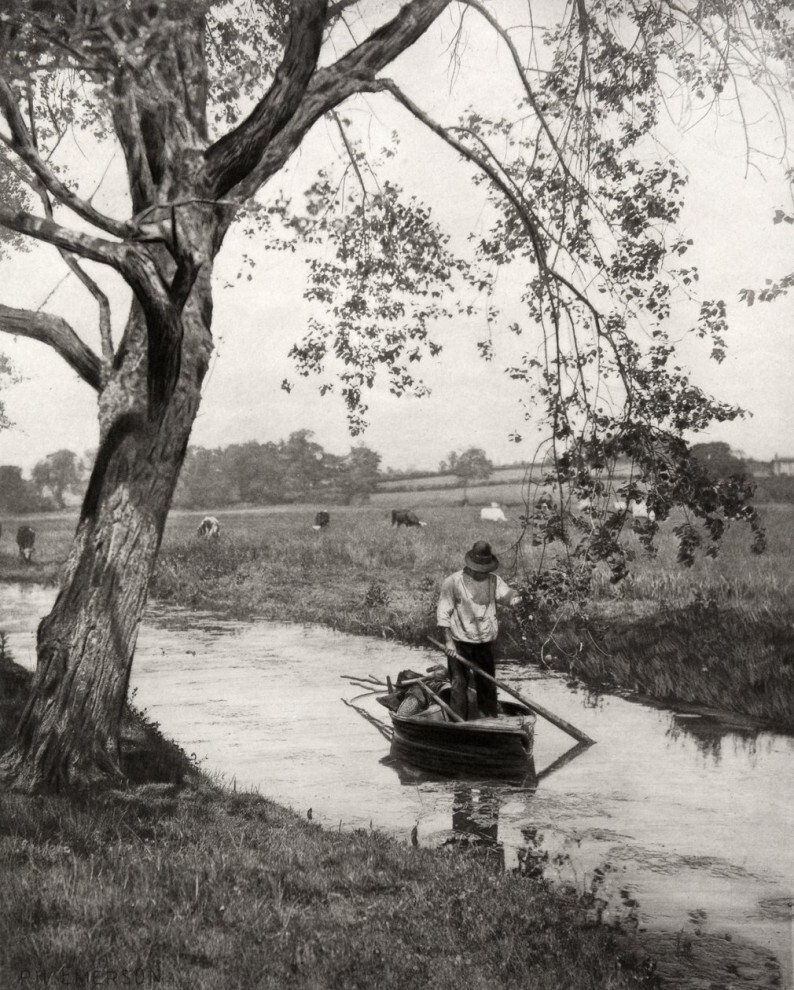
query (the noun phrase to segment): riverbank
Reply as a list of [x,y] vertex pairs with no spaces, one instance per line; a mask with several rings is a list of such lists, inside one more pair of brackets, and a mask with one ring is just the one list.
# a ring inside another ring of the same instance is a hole
[[[0,983],[3,987],[125,985],[196,988],[239,987],[446,987],[631,988],[653,985],[654,960],[630,932],[612,932],[592,922],[592,899],[581,892],[559,890],[526,875],[498,873],[473,851],[440,852],[400,844],[375,831],[330,832],[256,794],[237,793],[210,780],[137,712],[126,716],[122,748],[131,786],[91,797],[31,797],[4,793],[0,808]],[[30,673],[9,662],[0,663],[0,752],[6,747],[29,685]]]

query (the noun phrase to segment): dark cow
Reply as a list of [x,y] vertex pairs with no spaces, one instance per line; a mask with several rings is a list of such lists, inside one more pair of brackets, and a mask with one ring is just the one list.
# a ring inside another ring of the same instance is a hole
[[321,510],[316,513],[313,526],[313,530],[320,530],[328,526],[330,521],[330,515],[326,510]]
[[201,522],[197,530],[197,535],[207,538],[216,538],[219,536],[220,528],[217,518],[211,516],[207,516]]
[[417,526],[422,527],[427,526],[425,522],[419,520],[415,513],[410,510],[392,510],[391,517],[391,525],[399,527],[400,525],[409,526]]
[[17,542],[21,558],[27,563],[31,562],[35,540],[35,530],[28,526],[19,526],[17,533]]

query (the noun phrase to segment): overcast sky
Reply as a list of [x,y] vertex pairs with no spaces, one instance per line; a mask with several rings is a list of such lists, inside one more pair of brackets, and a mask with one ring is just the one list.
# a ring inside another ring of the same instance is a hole
[[[719,427],[703,439],[722,440],[751,457],[794,456],[794,408],[791,385],[794,350],[794,297],[750,308],[738,302],[738,292],[793,270],[794,228],[771,223],[774,210],[788,203],[782,166],[772,158],[747,173],[742,130],[728,118],[710,118],[682,134],[666,125],[663,139],[680,157],[690,176],[684,231],[696,241],[689,260],[700,268],[702,298],[722,297],[730,304],[729,356],[720,367],[709,360],[707,345],[682,339],[681,352],[698,382],[720,398],[751,410],[753,418]],[[285,438],[292,430],[309,429],[326,449],[341,454],[355,441],[348,435],[343,401],[337,396],[319,397],[315,382],[297,379],[286,353],[303,331],[309,310],[301,298],[303,263],[296,256],[267,253],[231,233],[218,262],[215,307],[216,349],[191,443],[208,447]],[[438,328],[435,336],[445,347],[422,373],[433,394],[424,398],[394,398],[382,381],[370,397],[369,428],[359,439],[382,454],[384,467],[434,469],[450,451],[480,445],[496,463],[532,458],[539,435],[523,418],[522,389],[502,371],[515,355],[515,341],[505,328],[494,327],[495,360],[488,365],[478,357],[475,344],[483,327],[455,320]],[[0,344],[24,379],[2,393],[13,428],[0,434],[0,464],[19,464],[27,470],[48,453],[66,447],[81,453],[97,444],[95,396],[50,349],[25,339],[3,338]],[[472,102],[485,108],[504,98],[513,82],[498,44],[472,29],[462,67],[452,91],[437,36],[428,38],[391,73],[415,99],[438,118],[449,122],[453,111]],[[366,103],[376,114],[375,134],[401,127],[406,184],[433,205],[439,221],[459,234],[478,227],[483,215],[482,195],[470,185],[468,170],[431,136],[408,124],[404,112],[377,96]],[[39,307],[65,316],[91,340],[95,339],[95,311],[90,298],[71,276],[62,282],[64,270],[54,249],[43,247],[0,267],[0,300],[9,305]],[[299,195],[336,134],[320,123],[288,173],[278,177],[271,189]],[[98,206],[123,216],[123,189],[116,156],[96,200]],[[756,142],[772,153],[779,149],[775,129],[763,123],[768,110],[760,103],[753,107]],[[102,174],[112,153],[84,148],[70,152],[92,178]],[[124,296],[105,272],[98,275],[114,295],[117,326],[124,320]],[[242,250],[256,259],[252,280],[234,281]],[[366,108],[363,103],[347,110],[363,133]],[[279,389],[284,377],[297,382],[291,395]],[[682,330],[692,315],[683,308],[676,314]],[[520,446],[508,440],[516,430],[527,438]]]

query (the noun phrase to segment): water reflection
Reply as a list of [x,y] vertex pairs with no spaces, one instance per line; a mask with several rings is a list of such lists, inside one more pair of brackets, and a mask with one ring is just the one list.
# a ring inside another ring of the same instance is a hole
[[501,798],[497,789],[488,785],[478,786],[462,782],[454,785],[452,811],[452,834],[444,843],[448,846],[454,846],[477,854],[479,858],[499,871],[503,871],[505,865],[504,850],[498,839],[499,811]]
[[[416,788],[423,785],[437,791],[451,792],[451,827],[443,845],[473,853],[493,868],[502,871],[508,868],[504,842],[499,838],[499,818],[502,805],[520,795],[529,813],[529,804],[540,783],[567,766],[591,747],[589,743],[577,743],[538,772],[532,757],[528,760],[526,775],[520,781],[496,782],[491,778],[484,780],[452,778],[427,772],[391,756],[382,759],[381,763],[392,768],[403,786]],[[549,853],[543,846],[544,835],[536,827],[526,824],[519,829],[523,842],[512,851],[510,867],[525,876],[539,877],[543,875],[550,861]],[[568,857],[558,855],[556,866]],[[358,712],[367,719],[368,713]]]
[[[682,713],[671,713],[668,736],[673,742],[683,736],[693,739],[702,756],[707,757],[718,763],[721,758],[723,745],[726,740],[726,724],[718,718],[706,715]],[[742,749],[750,760],[756,755],[759,736],[763,733],[760,728],[741,725],[732,725],[730,731],[730,741],[734,748],[738,747]]]

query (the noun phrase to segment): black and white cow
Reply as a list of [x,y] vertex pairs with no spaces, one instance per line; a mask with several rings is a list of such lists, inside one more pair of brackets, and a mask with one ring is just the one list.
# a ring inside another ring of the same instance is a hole
[[201,522],[197,530],[197,535],[207,538],[218,538],[220,531],[220,526],[216,517],[210,516],[206,516]]
[[410,510],[399,510],[393,509],[391,513],[391,525],[399,527],[401,524],[407,527],[414,526],[423,527],[427,525],[425,522],[419,520],[415,513]]
[[322,529],[328,526],[330,522],[330,515],[326,510],[321,510],[316,513],[313,526],[312,528],[317,531]]
[[29,526],[23,525],[18,528],[17,535],[17,543],[21,558],[27,563],[31,563],[35,540],[35,530]]

